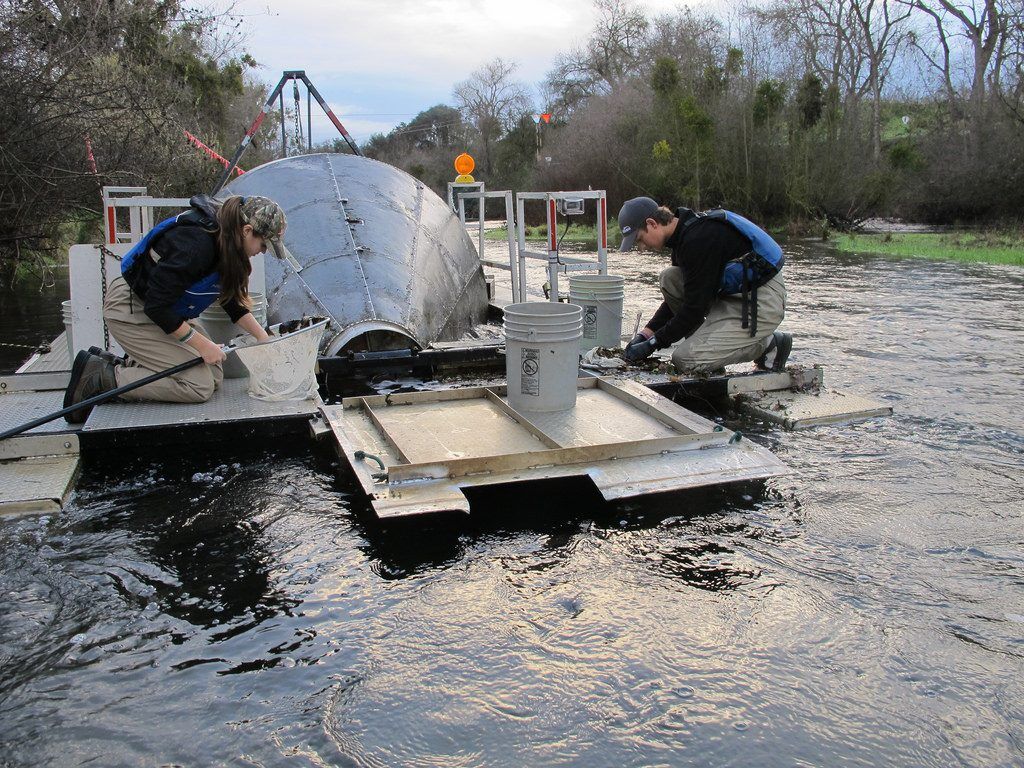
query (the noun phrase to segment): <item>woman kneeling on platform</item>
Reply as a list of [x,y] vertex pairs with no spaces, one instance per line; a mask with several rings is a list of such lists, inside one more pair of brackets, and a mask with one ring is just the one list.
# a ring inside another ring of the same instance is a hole
[[[110,333],[126,352],[126,360],[98,350],[82,351],[76,356],[64,401],[65,408],[198,357],[204,362],[122,394],[120,399],[189,403],[207,402],[223,380],[224,351],[190,322],[217,300],[236,326],[263,342],[269,337],[251,312],[252,303],[247,290],[252,258],[262,253],[283,234],[286,223],[284,212],[275,202],[263,196],[232,197],[220,204],[203,195],[190,199],[190,210],[159,223],[122,260],[122,275],[112,282],[105,298],[103,316]],[[84,423],[91,408],[81,408],[64,417],[71,423]]]

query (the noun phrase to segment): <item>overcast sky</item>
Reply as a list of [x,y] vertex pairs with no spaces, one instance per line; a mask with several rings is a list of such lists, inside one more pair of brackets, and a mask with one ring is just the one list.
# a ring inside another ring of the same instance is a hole
[[[385,132],[437,103],[453,103],[452,87],[475,69],[498,56],[518,63],[517,78],[531,87],[542,81],[557,54],[585,41],[596,20],[592,0],[296,0],[240,0],[235,6],[249,32],[247,47],[261,65],[260,78],[274,85],[286,69],[303,69],[358,143],[366,140],[373,132]],[[650,16],[674,10],[682,0],[637,0]],[[334,130],[314,106],[313,141],[331,138]]]

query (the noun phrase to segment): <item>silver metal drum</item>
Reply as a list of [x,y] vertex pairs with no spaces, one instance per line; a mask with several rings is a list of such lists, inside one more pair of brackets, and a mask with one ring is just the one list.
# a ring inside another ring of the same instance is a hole
[[422,347],[435,340],[453,340],[486,317],[487,299],[484,276],[476,250],[459,219],[431,189],[400,169],[365,157],[343,154],[315,154],[281,159],[256,168],[233,181],[222,194],[262,194],[280,203],[289,220],[283,243],[302,267],[301,273],[269,254],[265,257],[268,317],[274,323],[309,315],[328,316],[332,322],[321,348],[326,356],[346,350],[369,351]]

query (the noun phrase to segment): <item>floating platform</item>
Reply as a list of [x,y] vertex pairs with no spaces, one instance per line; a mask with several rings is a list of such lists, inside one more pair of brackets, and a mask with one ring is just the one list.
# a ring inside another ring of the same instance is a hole
[[[324,406],[320,399],[271,403],[248,397],[245,379],[229,379],[207,404],[116,403],[97,405],[84,425],[70,425],[61,419],[0,443],[0,513],[59,511],[78,475],[80,443],[87,451],[109,446],[153,448],[218,440],[269,443],[285,435],[335,438],[381,517],[400,517],[441,510],[467,513],[470,506],[464,487],[586,477],[606,500],[770,476],[786,470],[769,452],[745,440],[729,444],[733,434],[671,401],[679,395],[732,397],[743,410],[791,429],[890,415],[893,409],[883,404],[825,389],[823,369],[793,367],[783,372],[744,371],[709,377],[679,377],[634,369],[581,379],[577,409],[555,414],[520,414],[508,405],[503,387],[480,386],[348,399],[340,406]],[[494,339],[435,343],[423,350],[384,353],[360,352],[319,359],[328,388],[346,379],[413,374],[426,379],[445,374],[493,378],[504,375],[504,346]],[[0,429],[7,429],[59,410],[68,378],[66,345],[58,338],[48,353],[34,355],[18,374],[0,377]],[[352,458],[357,451],[379,456],[386,466],[382,469]]]
[[340,449],[370,499],[377,516],[384,519],[441,512],[470,513],[470,503],[463,490],[475,486],[587,477],[607,501],[700,486],[766,478],[788,471],[770,452],[633,382],[589,378],[579,379],[576,408],[552,413],[519,412],[509,404],[504,387],[483,387],[344,399],[341,405],[321,408]]
[[882,416],[891,416],[894,411],[891,407],[858,395],[852,395],[826,389],[822,386],[811,390],[750,392],[742,394],[737,400],[742,411],[781,425],[788,430],[799,430],[821,425],[851,422]]
[[[83,425],[69,425],[62,417],[0,442],[0,513],[60,511],[79,472],[80,445],[158,448],[167,445],[189,444],[218,438],[250,442],[257,438],[270,441],[285,435],[310,436],[311,420],[318,416],[322,400],[267,402],[248,396],[246,379],[228,379],[206,404],[143,403],[109,403],[96,406]],[[0,376],[0,432],[61,410],[70,371],[43,371]]]

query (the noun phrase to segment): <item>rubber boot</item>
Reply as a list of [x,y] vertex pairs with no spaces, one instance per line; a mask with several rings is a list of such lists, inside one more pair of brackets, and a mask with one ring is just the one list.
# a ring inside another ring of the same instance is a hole
[[91,346],[88,351],[92,355],[99,357],[111,363],[116,366],[123,366],[127,364],[126,358],[116,356],[112,352],[104,350],[96,346]]
[[[760,370],[766,371],[770,370],[776,372],[783,371],[791,351],[793,342],[792,335],[781,331],[775,331],[763,354],[755,362],[755,366]],[[775,352],[774,358],[770,368],[767,363],[768,354]]]
[[[75,359],[69,383],[64,398],[64,408],[70,407],[85,400],[116,388],[115,366],[111,362],[84,350],[79,352]],[[77,424],[84,423],[92,410],[91,406],[65,414],[65,419],[68,423]]]

